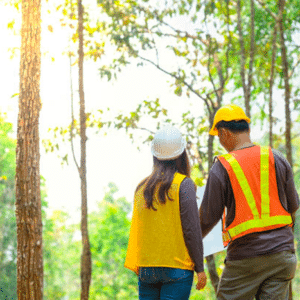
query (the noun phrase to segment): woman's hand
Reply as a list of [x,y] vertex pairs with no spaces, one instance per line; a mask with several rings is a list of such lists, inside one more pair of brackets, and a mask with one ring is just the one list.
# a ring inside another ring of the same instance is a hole
[[204,288],[206,284],[207,278],[205,272],[199,272],[201,273],[197,273],[198,281],[196,287],[197,290],[201,290],[204,289]]

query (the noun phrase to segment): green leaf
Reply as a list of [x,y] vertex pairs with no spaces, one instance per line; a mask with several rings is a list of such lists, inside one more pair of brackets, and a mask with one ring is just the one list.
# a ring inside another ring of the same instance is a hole
[[13,97],[19,96],[19,93],[16,93],[12,95],[11,98],[15,98]]
[[182,94],[182,87],[179,85],[178,85],[175,90],[174,92],[177,96],[181,96]]

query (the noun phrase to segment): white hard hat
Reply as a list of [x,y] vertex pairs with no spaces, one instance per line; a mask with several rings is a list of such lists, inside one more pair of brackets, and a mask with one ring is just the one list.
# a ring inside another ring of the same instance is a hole
[[160,160],[171,160],[175,159],[180,156],[183,152],[187,143],[178,129],[169,125],[164,127],[157,131],[152,141],[151,150],[153,156]]

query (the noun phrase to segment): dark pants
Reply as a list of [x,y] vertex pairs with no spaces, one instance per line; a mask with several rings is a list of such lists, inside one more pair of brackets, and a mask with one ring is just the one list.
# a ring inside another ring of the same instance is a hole
[[185,300],[189,299],[189,297],[193,281],[193,271],[180,269],[171,268],[163,267],[139,267],[139,299],[144,300],[170,300],[172,299]]
[[240,260],[230,261],[226,261],[224,270],[219,285],[217,297],[218,300],[250,300],[254,299],[261,300],[286,300],[289,296],[289,285],[295,274],[297,263],[296,255],[290,251],[284,251],[278,253]]

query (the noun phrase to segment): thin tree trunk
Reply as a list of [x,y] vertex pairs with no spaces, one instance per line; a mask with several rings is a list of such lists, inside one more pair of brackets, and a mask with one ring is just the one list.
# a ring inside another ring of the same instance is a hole
[[40,85],[40,76],[41,56],[40,51],[41,15],[41,5],[40,0],[22,0],[22,14],[20,76],[19,110],[18,119],[16,161],[16,212],[17,234],[17,294],[19,300],[38,300],[43,299],[43,269],[42,246],[42,229],[41,206],[40,183],[40,170],[39,166],[40,162],[39,143],[39,115],[41,106],[39,93]]
[[277,45],[276,47],[277,33],[277,23],[275,19],[275,24],[273,36],[272,45],[272,57],[270,74],[269,87],[269,145],[272,149],[273,147],[273,94],[274,74],[275,64]]
[[[291,123],[290,100],[290,90],[288,70],[287,49],[286,49],[284,33],[284,21],[283,14],[285,7],[285,0],[278,0],[278,6],[279,14],[278,18],[279,32],[280,39],[281,55],[282,64],[284,77],[285,89],[285,110],[286,128],[285,132],[286,150],[287,159],[293,168],[292,152],[291,137]],[[289,300],[293,300],[292,291],[292,281],[289,287]]]
[[[243,91],[245,99],[245,104],[249,103],[248,102],[247,97],[248,97],[246,81],[245,67],[246,63],[245,51],[244,40],[243,32],[242,28],[241,9],[241,0],[237,0],[237,24],[239,36],[240,50],[240,64],[241,62],[240,72],[242,83]],[[250,117],[249,112],[250,114],[250,111],[248,107],[246,105],[246,114]]]
[[250,59],[249,66],[248,81],[246,89],[247,91],[247,95],[245,98],[245,102],[246,114],[251,118],[250,104],[251,96],[252,81],[253,73],[253,67],[255,51],[255,11],[254,0],[251,0],[251,18],[250,45]]
[[252,82],[253,72],[253,68],[255,49],[255,13],[254,0],[251,0],[251,14],[250,19],[251,17],[250,44],[250,53],[249,57],[250,59],[249,63],[248,82],[246,79],[246,53],[244,40],[244,36],[242,27],[241,6],[241,0],[237,0],[237,23],[239,39],[240,47],[240,59],[241,63],[240,72],[242,83],[244,95],[245,107],[246,115],[251,119],[251,111],[250,107],[251,93]]
[[[216,268],[214,257],[214,255],[213,254],[206,257],[208,272],[209,270],[209,276],[212,284],[214,288],[215,292],[217,292],[217,288],[219,283],[219,277],[217,273]],[[209,170],[210,170],[213,164],[213,146],[214,136],[209,135],[208,140],[208,166]],[[210,128],[212,127],[213,123],[213,121],[216,109],[213,113],[209,112],[210,116],[209,117]]]
[[92,266],[91,265],[91,255],[89,238],[88,233],[87,189],[86,170],[86,123],[85,104],[83,84],[83,61],[84,57],[83,46],[83,8],[81,0],[78,0],[78,24],[79,46],[78,55],[79,53],[79,85],[80,107],[80,128],[81,150],[81,164],[80,169],[81,191],[81,212],[82,210],[81,219],[82,247],[83,247],[81,259],[81,300],[88,300],[89,296],[89,291],[91,279]]
[[217,273],[216,268],[214,257],[214,255],[213,254],[206,257],[207,265],[209,273],[210,279],[216,294],[217,294],[217,290],[219,282],[219,277]]
[[210,170],[213,164],[213,145],[214,137],[215,136],[209,135],[208,140],[208,166],[209,170]]
[[281,55],[283,72],[284,76],[285,90],[285,110],[286,128],[285,132],[286,148],[287,159],[292,167],[293,164],[292,157],[291,134],[291,122],[290,99],[290,89],[288,69],[289,68],[287,56],[287,51],[285,43],[284,30],[284,24],[283,13],[285,6],[285,0],[280,0],[278,1],[279,13],[279,17],[278,24],[279,24]]

